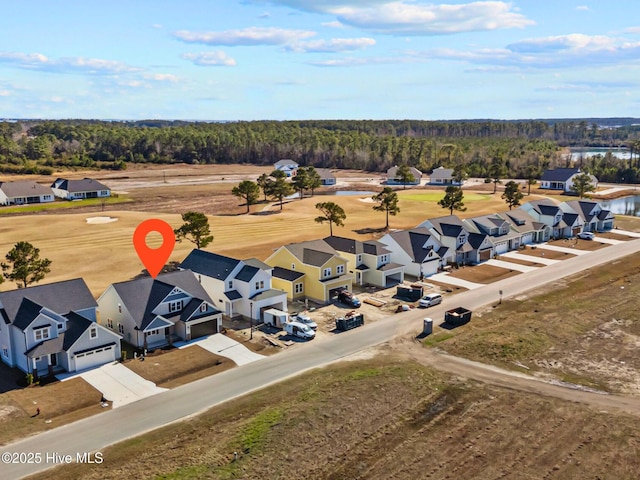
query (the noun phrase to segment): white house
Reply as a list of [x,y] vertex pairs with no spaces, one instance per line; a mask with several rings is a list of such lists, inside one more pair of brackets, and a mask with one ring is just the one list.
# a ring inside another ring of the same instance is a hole
[[419,225],[428,229],[434,236],[440,245],[447,247],[447,255],[442,259],[451,262],[455,262],[461,264],[472,264],[487,260],[493,257],[493,246],[486,234],[479,232],[470,232],[456,215],[450,215],[427,220]]
[[55,196],[61,198],[69,200],[96,198],[103,198],[110,197],[111,191],[108,187],[94,179],[89,178],[85,178],[81,180],[71,180],[59,178],[52,183],[51,188]]
[[544,242],[550,239],[552,231],[551,227],[542,222],[536,221],[534,217],[525,210],[521,208],[516,208],[497,215],[507,221],[510,225],[511,230],[517,232],[520,236],[520,245],[527,245],[527,244]]
[[493,245],[493,252],[488,252],[485,248],[482,252],[482,256],[481,260],[486,260],[503,253],[519,248],[521,240],[521,236],[517,231],[512,231],[509,223],[503,218],[496,214],[491,215],[483,215],[463,220],[463,223],[469,232],[481,233],[489,236],[490,240]]
[[239,260],[194,248],[181,264],[180,268],[191,270],[217,307],[229,317],[240,315],[260,321],[265,310],[272,308],[287,311],[287,296],[286,292],[272,288],[272,279],[273,267],[256,259]]
[[454,180],[453,176],[454,170],[440,166],[432,171],[431,175],[430,173],[429,183],[433,185],[453,185],[460,186],[464,182],[459,182]]
[[39,184],[32,181],[14,181],[12,182],[0,182],[0,205],[17,205],[41,203],[54,202],[54,194],[51,188]]
[[549,199],[542,199],[540,200],[534,200],[523,204],[521,208],[533,217],[536,221],[546,224],[551,230],[551,237],[556,238],[572,237],[570,229],[568,231],[568,224],[563,219],[564,211],[555,203]]
[[[551,169],[544,172],[540,180],[542,189],[562,190],[566,192],[572,192],[573,180],[577,175],[581,174],[580,168],[559,168],[557,169]],[[597,186],[598,180],[595,176],[589,175],[591,182],[594,186]]]
[[[386,183],[389,185],[404,185],[405,183],[397,175],[398,170],[399,166],[393,166],[387,170],[387,179]],[[414,181],[410,182],[406,182],[406,185],[419,185],[421,181],[422,173],[417,169],[413,167],[410,167],[410,171],[414,178]]]
[[613,229],[614,217],[612,212],[601,207],[600,203],[588,200],[574,200],[561,203],[560,207],[563,211],[568,212],[577,213],[581,218],[583,226],[583,230],[592,232],[603,231],[607,231]]
[[48,375],[64,371],[73,372],[93,367],[117,360],[121,357],[120,336],[96,323],[96,302],[85,283],[81,278],[61,282],[24,288],[0,293],[0,356],[5,364],[37,376]]
[[391,253],[391,260],[397,264],[404,265],[404,269],[405,273],[419,278],[426,277],[437,273],[441,264],[441,258],[446,258],[448,248],[442,247],[433,234],[423,227],[414,228],[414,229],[391,232],[386,234],[379,240]]
[[203,336],[219,333],[222,326],[222,313],[214,307],[213,303],[192,272],[188,269],[159,275],[155,278],[145,277],[110,285],[97,301],[100,314],[100,323],[109,329],[120,334],[126,342],[140,348],[154,348],[166,345],[178,340],[188,341]]
[[294,161],[290,159],[282,159],[277,162],[274,165],[275,170],[282,171],[288,176],[286,177],[291,177],[295,176],[300,165]]

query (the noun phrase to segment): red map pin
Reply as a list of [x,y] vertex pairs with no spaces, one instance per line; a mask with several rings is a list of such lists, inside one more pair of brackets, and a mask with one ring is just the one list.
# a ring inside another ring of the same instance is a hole
[[[162,269],[173,251],[176,241],[174,232],[171,226],[163,220],[157,219],[149,219],[139,224],[134,233],[133,238],[133,243],[137,254],[151,276],[155,279]],[[163,241],[160,247],[154,249],[147,246],[146,239],[147,235],[152,232],[158,232],[162,237]]]

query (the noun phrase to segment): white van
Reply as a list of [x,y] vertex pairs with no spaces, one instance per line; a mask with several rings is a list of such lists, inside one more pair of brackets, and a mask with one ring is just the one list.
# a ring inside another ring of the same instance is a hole
[[284,324],[284,330],[287,334],[305,339],[311,339],[315,338],[316,333],[313,329],[308,326],[304,324],[299,322],[293,321]]
[[440,304],[442,301],[442,296],[436,293],[432,293],[423,296],[419,301],[419,306],[425,308],[426,308]]

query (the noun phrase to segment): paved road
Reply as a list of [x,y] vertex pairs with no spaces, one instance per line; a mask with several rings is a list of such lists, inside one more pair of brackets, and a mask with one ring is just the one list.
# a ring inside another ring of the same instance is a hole
[[[75,457],[78,452],[99,451],[107,446],[198,413],[219,404],[316,367],[322,366],[397,337],[413,336],[421,330],[422,318],[427,315],[437,319],[442,319],[445,309],[460,305],[473,309],[498,301],[500,289],[505,297],[519,295],[531,289],[599,264],[611,262],[621,257],[640,251],[640,239],[602,249],[530,272],[447,298],[443,304],[433,308],[400,313],[352,331],[337,334],[332,338],[287,351],[177,388],[139,401],[29,438],[2,448],[0,454],[7,452],[21,452],[40,453],[45,459],[47,451]],[[640,400],[612,395],[594,395],[590,397],[584,393],[553,386],[523,375],[460,359],[431,354],[430,362],[438,368],[507,387],[589,403],[602,408],[621,408],[640,415]],[[53,467],[55,463],[1,465],[2,478],[16,479]]]

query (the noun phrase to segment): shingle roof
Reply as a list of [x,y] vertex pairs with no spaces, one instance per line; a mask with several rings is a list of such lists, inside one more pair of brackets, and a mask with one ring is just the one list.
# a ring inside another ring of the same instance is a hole
[[46,340],[34,346],[26,352],[25,352],[29,358],[36,358],[45,355],[51,354],[55,354],[63,351],[63,347],[65,335],[64,332],[58,336],[54,338]]
[[273,270],[273,277],[278,278],[289,281],[294,281],[298,279],[303,276],[304,276],[304,272],[299,272],[276,266]]
[[322,240],[334,249],[338,251],[354,254],[362,253],[363,249],[362,242],[352,239],[343,237],[335,236],[327,236]]
[[198,249],[193,249],[180,265],[180,268],[187,269],[200,274],[213,278],[221,280],[225,280],[240,262],[239,260]]
[[256,294],[252,297],[251,296],[250,300],[255,301],[263,300],[271,298],[274,298],[279,296],[286,295],[283,291],[275,289],[268,289],[270,290],[265,290]]
[[250,258],[242,261],[247,265],[249,265],[259,269],[267,271],[272,269],[273,267],[255,258]]
[[579,216],[578,214],[565,212],[562,217],[564,222],[569,226],[573,226],[578,218]]
[[38,317],[43,307],[34,302],[27,298],[24,298],[21,303],[20,307],[13,321],[13,325],[21,330],[25,330],[28,326],[32,324],[34,320]]
[[[81,180],[71,180],[58,178],[50,187],[65,190],[71,193],[100,191],[111,190],[107,186],[96,180],[89,178],[85,178]],[[59,186],[55,187],[57,183]]]
[[97,304],[83,279],[78,278],[70,280],[49,284],[28,287],[10,291],[0,292],[0,302],[3,306],[7,316],[10,321],[14,319],[23,299],[27,298],[36,303],[57,313],[62,314],[72,311],[79,311],[84,309],[95,308]]
[[282,159],[273,164],[276,166],[296,166],[299,164],[298,163],[290,159]]
[[224,292],[224,295],[231,301],[233,301],[242,298],[242,295],[236,290],[232,290],[230,291]]
[[443,236],[456,238],[460,234],[462,230],[465,230],[462,222],[457,216],[453,215],[448,215],[450,216],[438,217],[433,219],[429,219],[429,221],[436,231]]
[[75,312],[70,312],[64,316],[68,320],[66,324],[66,330],[64,334],[63,350],[67,351],[81,337],[83,333],[93,325],[97,325],[95,323],[83,317]]
[[320,178],[327,179],[336,179],[335,175],[328,169],[322,168],[317,168],[316,171],[319,174]]
[[338,255],[337,251],[324,241],[322,240],[312,240],[312,241],[290,244],[285,246],[293,255],[305,264],[319,267],[323,265],[333,257]]
[[238,280],[245,282],[249,282],[259,271],[259,269],[253,266],[245,265],[238,273],[235,277]]
[[53,195],[53,192],[50,187],[46,187],[32,181],[25,181],[0,182],[0,191],[1,189],[8,198],[20,197],[25,197],[45,195]]
[[416,263],[421,263],[432,249],[422,248],[432,235],[426,227],[418,227],[410,230],[404,230],[390,233],[390,235],[398,244]]
[[579,168],[559,168],[555,169],[545,170],[541,178],[541,181],[550,181],[565,182],[573,175],[580,172]]
[[211,304],[214,303],[190,270],[182,270],[159,275],[155,279],[148,277],[112,284],[114,288],[131,315],[139,329],[144,330],[156,315],[151,312],[176,286],[191,296]]
[[450,169],[442,167],[437,167],[439,168],[434,169],[430,175],[430,180],[437,179],[448,179],[452,178],[453,173],[453,169]]
[[470,233],[468,237],[468,242],[473,248],[474,249],[478,249],[481,245],[487,236],[487,235],[480,233]]

